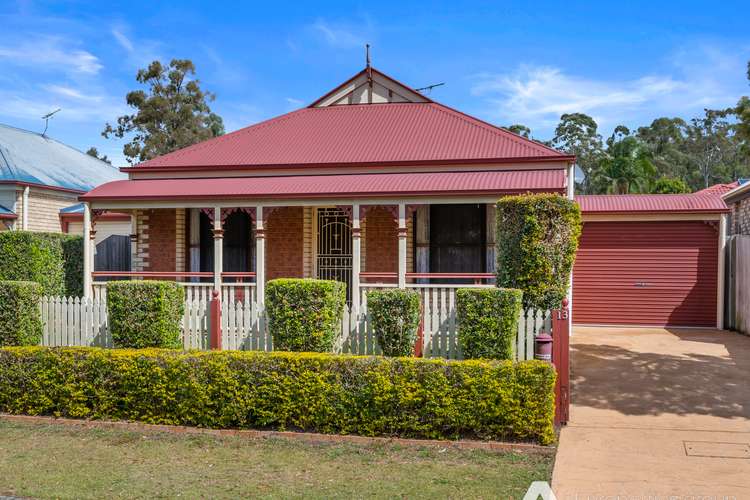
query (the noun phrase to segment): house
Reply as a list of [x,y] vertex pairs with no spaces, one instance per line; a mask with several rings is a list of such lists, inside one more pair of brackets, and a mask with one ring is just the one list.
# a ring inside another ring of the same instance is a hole
[[[33,231],[82,233],[82,229],[68,224],[74,218],[75,207],[79,208],[82,221],[82,208],[77,198],[97,185],[126,177],[115,167],[44,135],[6,125],[0,123],[0,230],[17,229]],[[123,225],[109,227],[109,234],[122,234]]]
[[574,158],[441,104],[369,66],[304,108],[124,169],[130,179],[103,184],[81,197],[87,208],[84,216],[96,226],[102,213],[111,211],[131,213],[134,231],[132,275],[166,277],[205,282],[204,287],[231,288],[236,280],[251,281],[258,301],[263,303],[265,280],[281,277],[316,277],[346,281],[351,300],[357,302],[361,288],[377,283],[394,286],[489,283],[494,279],[494,203],[501,195],[531,192],[550,192],[572,195]]
[[[354,307],[363,300],[362,291],[372,287],[394,286],[416,288],[433,301],[451,300],[456,287],[487,286],[494,282],[495,260],[494,202],[502,195],[544,191],[573,197],[575,158],[447,107],[369,66],[307,107],[121,170],[130,178],[105,184],[80,197],[85,204],[85,231],[93,230],[108,210],[130,214],[133,231],[131,273],[91,273],[87,263],[87,291],[93,295],[92,277],[156,277],[182,280],[189,297],[219,289],[225,298],[242,289],[242,296],[263,304],[265,281],[280,277],[315,277],[345,281]],[[579,196],[585,225],[573,281],[573,320],[580,323],[720,326],[722,258],[720,252],[727,208],[716,193],[683,195]]]

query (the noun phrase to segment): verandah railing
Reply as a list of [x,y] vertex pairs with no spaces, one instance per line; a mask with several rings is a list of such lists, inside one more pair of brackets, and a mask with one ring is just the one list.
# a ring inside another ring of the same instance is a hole
[[[88,299],[57,297],[44,297],[39,304],[44,325],[42,345],[51,346],[70,346],[77,345],[111,347],[112,343],[107,320],[106,301],[99,298]],[[455,301],[455,290],[460,286],[428,285],[409,285],[422,295],[422,356],[458,359],[462,357],[458,343]],[[222,348],[233,350],[273,350],[272,341],[266,327],[264,314],[254,300],[238,300],[222,299],[221,304],[221,324]],[[341,334],[337,342],[337,352],[367,355],[381,353],[367,312],[366,293],[361,308],[353,311],[348,305],[342,317]],[[183,346],[187,349],[209,349],[209,299],[200,298],[186,302],[182,323]],[[548,310],[522,313],[515,342],[517,359],[533,359],[534,336],[539,330],[551,330],[551,315]],[[252,298],[250,293],[241,297]]]

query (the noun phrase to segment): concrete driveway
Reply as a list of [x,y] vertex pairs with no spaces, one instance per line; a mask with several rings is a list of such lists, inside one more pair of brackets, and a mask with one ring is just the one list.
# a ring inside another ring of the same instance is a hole
[[618,498],[750,498],[750,338],[734,333],[715,330],[682,329],[575,327],[571,342],[571,365],[572,395],[571,422],[562,430],[553,477],[553,487],[558,499]]

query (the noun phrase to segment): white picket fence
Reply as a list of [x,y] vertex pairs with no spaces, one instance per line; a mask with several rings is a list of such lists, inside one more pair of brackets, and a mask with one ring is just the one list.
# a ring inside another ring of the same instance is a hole
[[[41,301],[40,308],[44,325],[42,344],[48,346],[94,346],[109,347],[113,345],[107,322],[106,302],[99,299],[87,299],[56,297],[44,297]],[[422,320],[424,357],[462,358],[457,333],[457,323],[455,301],[455,288],[447,287],[421,288],[423,313]],[[255,301],[234,301],[226,300],[222,302],[221,314],[222,348],[230,350],[254,350],[269,351],[273,349],[272,339],[266,327],[264,315]],[[341,334],[337,340],[336,352],[364,355],[381,355],[364,300],[362,307],[358,312],[346,307],[341,321]],[[186,302],[182,322],[183,344],[185,349],[209,349],[209,301],[205,298]],[[541,330],[551,331],[551,311],[534,311],[520,315],[515,346],[516,360],[533,359],[534,335]]]

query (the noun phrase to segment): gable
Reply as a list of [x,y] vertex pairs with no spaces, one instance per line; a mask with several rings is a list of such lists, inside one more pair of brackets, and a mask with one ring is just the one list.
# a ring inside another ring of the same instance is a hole
[[430,100],[416,91],[374,69],[370,68],[362,71],[343,84],[328,93],[313,103],[310,107],[324,107],[338,105],[392,103],[418,103],[430,102]]

